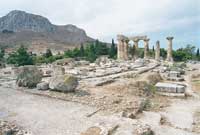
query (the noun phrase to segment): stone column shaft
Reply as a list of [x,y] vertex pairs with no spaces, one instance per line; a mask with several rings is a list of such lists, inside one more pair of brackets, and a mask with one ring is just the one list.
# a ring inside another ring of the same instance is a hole
[[118,59],[122,59],[122,55],[123,47],[122,49],[123,45],[123,41],[122,40],[118,40],[118,49],[117,53]]
[[160,61],[160,42],[158,41],[157,40],[156,45],[155,58],[155,60]]
[[144,59],[148,58],[148,52],[149,40],[151,39],[145,39],[144,42]]
[[172,52],[172,43],[173,37],[167,37],[168,43],[167,56],[167,61],[173,61]]
[[123,59],[125,60],[128,60],[128,44],[129,40],[124,40],[123,44],[124,46],[123,45],[124,51]]

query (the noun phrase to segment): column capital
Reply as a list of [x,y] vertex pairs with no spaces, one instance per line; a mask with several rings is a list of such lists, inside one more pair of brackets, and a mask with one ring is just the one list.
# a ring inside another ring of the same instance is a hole
[[173,40],[175,38],[173,37],[168,37],[165,39],[169,40]]
[[151,39],[148,38],[144,39],[144,42],[149,42],[150,40]]
[[134,38],[136,39],[131,39],[135,42],[139,42],[140,39]]
[[123,35],[117,35],[117,40],[120,41],[129,41],[128,37],[127,37]]

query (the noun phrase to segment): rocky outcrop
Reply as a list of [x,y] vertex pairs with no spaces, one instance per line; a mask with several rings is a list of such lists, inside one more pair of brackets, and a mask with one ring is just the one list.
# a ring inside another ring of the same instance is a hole
[[71,75],[58,75],[54,77],[50,80],[49,86],[51,90],[54,90],[64,92],[71,92],[75,91],[76,86],[77,88],[78,82],[77,78]]
[[55,31],[56,27],[50,23],[50,21],[48,19],[38,15],[29,14],[23,11],[19,11],[16,10],[12,11],[5,16],[1,18],[0,19],[0,31],[6,30],[16,32],[26,31],[41,32],[50,32]]
[[31,88],[36,87],[36,86],[42,79],[42,72],[37,69],[37,67],[33,66],[22,66],[24,67],[19,67],[19,69],[17,71],[17,77],[16,84],[20,87],[26,87]]
[[53,74],[54,76],[59,75],[64,75],[65,71],[65,70],[62,66],[56,65],[54,65],[53,68]]

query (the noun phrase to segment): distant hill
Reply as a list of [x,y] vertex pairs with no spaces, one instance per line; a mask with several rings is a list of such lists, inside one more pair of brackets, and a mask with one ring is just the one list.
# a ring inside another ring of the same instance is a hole
[[23,11],[14,10],[7,14],[7,15],[0,18],[0,46],[3,46],[7,48],[15,48],[22,44],[26,46],[32,51],[37,53],[44,52],[47,48],[51,48],[54,51],[59,52],[57,51],[62,51],[73,47],[78,46],[82,43],[92,42],[95,40],[89,37],[88,37],[85,31],[73,25],[66,25],[60,26],[52,24],[47,18],[41,16],[28,13],[27,13]]

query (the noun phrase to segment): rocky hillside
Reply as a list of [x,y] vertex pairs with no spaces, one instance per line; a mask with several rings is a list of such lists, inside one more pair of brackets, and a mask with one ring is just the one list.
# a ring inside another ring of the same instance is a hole
[[68,25],[60,26],[52,24],[47,18],[41,16],[28,13],[21,11],[15,10],[0,18],[0,45],[9,48],[14,48],[22,44],[26,45],[29,49],[38,53],[46,50],[46,48],[50,48],[55,51],[62,51],[66,49],[80,45],[82,43],[90,42],[94,41],[93,39],[87,36],[85,31],[73,25]]

